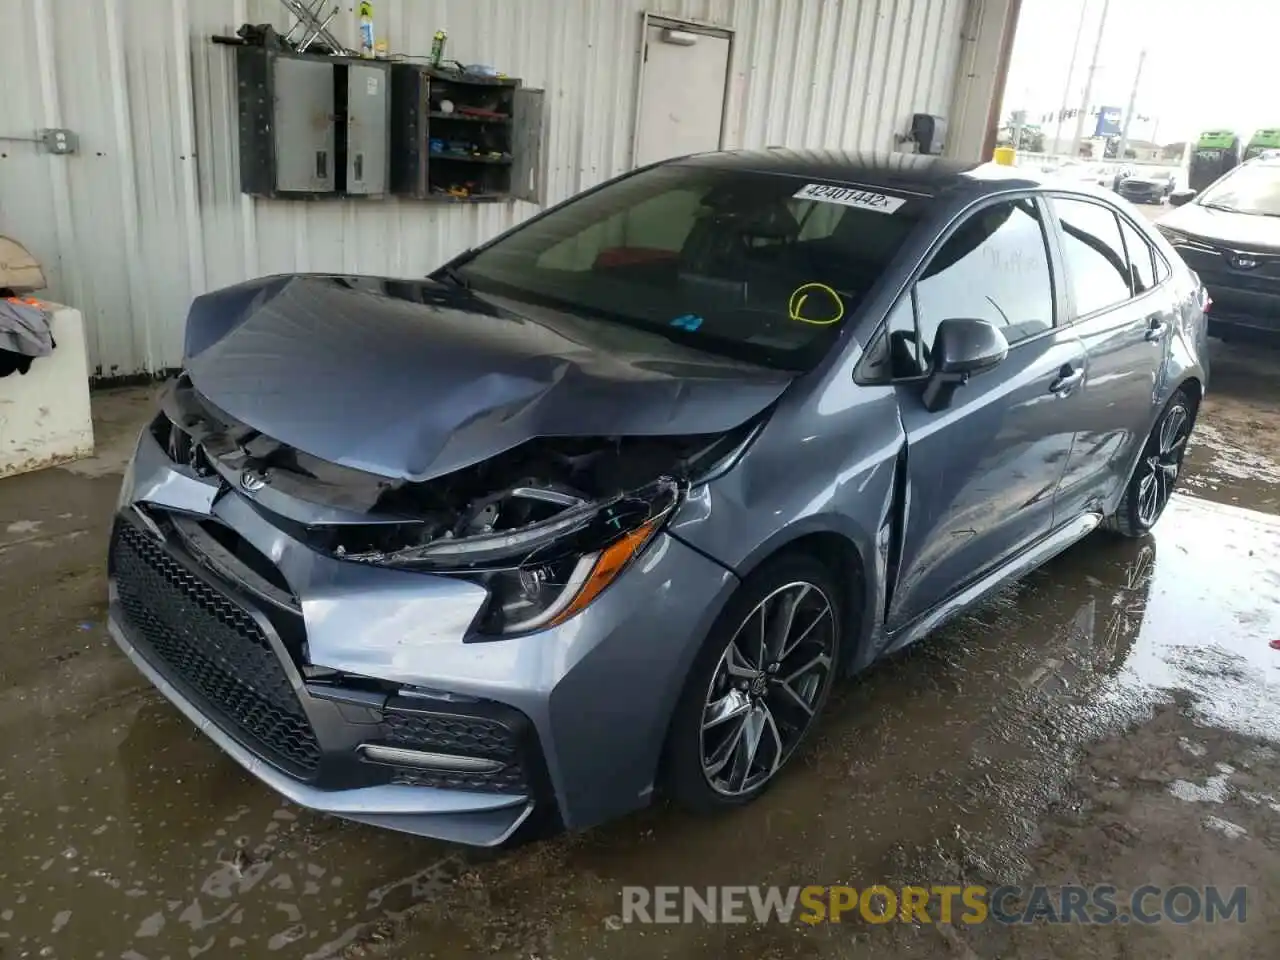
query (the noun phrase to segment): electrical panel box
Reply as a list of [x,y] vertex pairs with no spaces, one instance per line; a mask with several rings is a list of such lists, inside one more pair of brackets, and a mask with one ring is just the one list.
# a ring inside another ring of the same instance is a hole
[[388,133],[390,113],[390,73],[384,65],[356,63],[346,67],[346,133],[347,137],[346,164],[346,192],[350,194],[381,195],[387,191],[389,170]]
[[945,119],[938,116],[923,114],[913,114],[911,129],[911,139],[916,143],[918,152],[922,154],[938,155],[944,152],[945,146],[947,123]]
[[349,58],[301,55],[246,45],[237,49],[241,191],[263,197],[306,199],[347,195],[380,196],[387,191],[389,165],[390,65]]
[[518,199],[542,202],[542,117],[543,91],[524,88],[518,79],[480,76],[462,71],[403,63],[392,66],[391,149],[391,193],[419,199],[452,202],[488,202]]
[[321,193],[334,191],[336,180],[334,167],[335,145],[333,67],[327,62],[274,57],[269,64],[274,95],[274,115],[272,147],[275,168],[274,189],[281,192]]

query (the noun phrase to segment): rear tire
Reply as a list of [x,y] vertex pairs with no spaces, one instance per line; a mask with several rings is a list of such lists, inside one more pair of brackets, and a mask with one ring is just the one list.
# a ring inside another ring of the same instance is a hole
[[838,672],[844,638],[846,599],[841,585],[827,565],[809,555],[791,552],[770,560],[747,577],[718,617],[691,668],[669,728],[663,768],[665,791],[680,805],[696,813],[708,813],[745,805],[760,796],[774,781],[816,724]]
[[1115,512],[1104,521],[1105,528],[1120,535],[1132,538],[1145,536],[1158,521],[1167,506],[1181,471],[1182,463],[1195,418],[1194,404],[1186,390],[1178,390],[1158,419],[1143,448],[1142,453]]

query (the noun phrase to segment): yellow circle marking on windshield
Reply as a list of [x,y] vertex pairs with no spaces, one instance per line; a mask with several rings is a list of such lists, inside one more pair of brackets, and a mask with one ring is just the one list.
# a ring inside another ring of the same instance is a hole
[[[824,284],[814,282],[805,284],[797,288],[789,297],[788,311],[790,320],[816,325],[830,325],[839,322],[844,316],[845,308],[842,298],[834,289]],[[816,292],[822,295],[818,300],[827,302],[828,306],[823,312],[835,315],[824,317],[805,316],[804,309],[811,294]]]

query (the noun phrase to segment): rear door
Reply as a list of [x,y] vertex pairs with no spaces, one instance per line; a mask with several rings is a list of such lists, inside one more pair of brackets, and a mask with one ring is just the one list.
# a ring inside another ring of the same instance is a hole
[[1080,396],[1078,432],[1057,496],[1055,523],[1061,524],[1083,513],[1101,511],[1126,482],[1135,457],[1152,421],[1159,372],[1170,344],[1176,316],[1163,263],[1136,225],[1110,205],[1092,198],[1056,196],[1049,201],[1056,220],[1072,328],[1086,348],[1086,373]]
[[[1072,330],[1056,325],[1057,308],[1042,205],[1029,196],[992,202],[970,214],[933,254],[906,298],[890,316],[890,349],[907,441],[908,494],[896,586],[887,617],[890,631],[903,627],[1051,532],[1054,496],[1074,439],[1085,356],[1084,348]],[[951,317],[981,318],[1001,328],[1011,346],[1006,360],[960,387],[947,409],[929,412],[921,402],[922,381],[929,367],[928,349],[942,320]]]

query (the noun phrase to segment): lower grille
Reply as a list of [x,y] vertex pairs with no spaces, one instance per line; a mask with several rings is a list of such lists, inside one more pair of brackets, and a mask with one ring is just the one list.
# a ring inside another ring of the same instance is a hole
[[154,666],[246,747],[295,776],[309,779],[319,770],[320,748],[287,674],[261,626],[243,607],[186,568],[134,526],[124,521],[117,524],[111,551],[111,565],[119,603],[132,635]]
[[504,793],[522,794],[529,792],[529,779],[523,759],[522,734],[498,720],[486,717],[409,712],[386,710],[383,717],[386,744],[398,747],[495,760],[505,764],[501,769],[485,772],[467,772],[434,770],[395,766],[391,782],[399,784]]
[[390,783],[411,786],[421,786],[477,792],[524,795],[529,792],[523,772],[519,767],[510,767],[491,773],[458,772],[396,766]]

